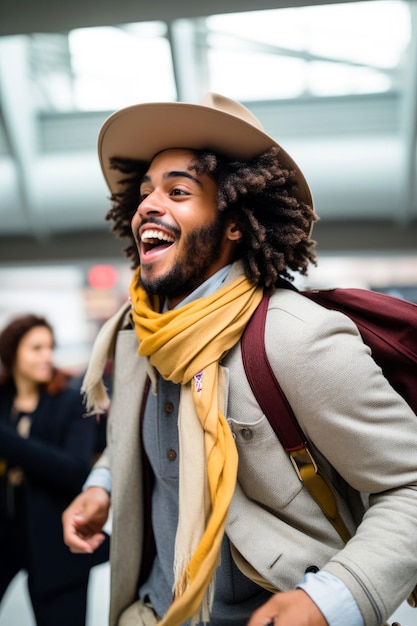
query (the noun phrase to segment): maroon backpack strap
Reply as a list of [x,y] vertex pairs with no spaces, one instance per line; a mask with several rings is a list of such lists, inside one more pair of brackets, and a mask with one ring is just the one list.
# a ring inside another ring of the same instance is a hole
[[265,333],[266,315],[270,296],[265,295],[250,320],[241,339],[241,346],[244,369],[252,391],[260,407],[269,420],[281,443],[286,451],[299,450],[305,446],[305,438],[299,426],[291,407],[282,390],[274,374],[267,356],[265,346]]
[[299,479],[303,482],[318,505],[344,541],[348,541],[351,535],[339,513],[334,495],[327,479],[320,470],[308,448],[306,440],[293,412],[274,374],[267,356],[265,346],[265,327],[269,300],[269,296],[264,296],[248,324],[241,338],[241,347],[243,364],[248,381],[258,403],[284,448],[287,452]]

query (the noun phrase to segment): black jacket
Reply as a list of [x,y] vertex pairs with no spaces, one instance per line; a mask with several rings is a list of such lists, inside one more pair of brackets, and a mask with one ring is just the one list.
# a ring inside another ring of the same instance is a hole
[[[26,511],[24,527],[28,542],[28,562],[35,588],[42,593],[56,590],[86,578],[91,567],[108,559],[108,540],[94,555],[73,555],[63,541],[61,516],[64,509],[80,491],[83,483],[89,472],[96,446],[97,425],[94,417],[84,417],[84,408],[78,391],[68,388],[52,396],[44,392],[32,417],[32,423],[29,438],[24,439],[18,435],[10,420],[13,398],[13,391],[6,387],[0,387],[0,459],[5,460],[8,468],[16,466],[23,470],[25,477],[24,491]],[[0,480],[0,539],[6,539],[9,525],[17,522],[10,517],[5,505],[5,494],[7,487],[7,477],[4,473]]]

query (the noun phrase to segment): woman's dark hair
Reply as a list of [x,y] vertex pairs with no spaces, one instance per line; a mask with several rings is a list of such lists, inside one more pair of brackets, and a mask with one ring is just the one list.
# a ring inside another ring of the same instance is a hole
[[[272,289],[281,277],[293,280],[290,270],[306,276],[309,263],[316,264],[314,249],[315,243],[310,236],[312,223],[318,219],[313,208],[298,199],[294,172],[282,168],[279,161],[279,148],[275,147],[247,163],[237,160],[232,160],[208,151],[194,151],[195,160],[191,168],[199,174],[209,174],[218,184],[217,200],[219,210],[235,221],[242,234],[239,255],[244,264],[246,277],[252,282]],[[139,266],[139,256],[131,230],[131,221],[139,203],[139,183],[149,164],[138,161],[117,158],[112,160],[112,167],[124,175],[121,181],[124,190],[111,196],[112,206],[105,218],[113,221],[112,230],[118,237],[130,239],[130,243],[125,249],[126,256],[132,260],[132,268]]]
[[[52,326],[44,317],[33,314],[26,314],[15,318],[8,323],[3,329],[0,334],[0,384],[13,383],[13,375],[12,373],[19,345],[24,336],[31,330],[36,327],[44,327],[49,330],[54,341],[54,334]],[[47,386],[48,392],[53,393],[64,386],[65,375],[55,368],[52,379]]]

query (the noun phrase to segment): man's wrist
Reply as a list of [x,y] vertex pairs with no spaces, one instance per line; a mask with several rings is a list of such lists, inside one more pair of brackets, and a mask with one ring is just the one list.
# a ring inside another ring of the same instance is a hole
[[111,492],[111,476],[109,468],[99,467],[93,469],[88,476],[82,488],[82,491],[86,491],[89,487],[100,487],[104,489],[110,496]]
[[305,591],[315,603],[322,613],[330,626],[364,626],[363,618],[358,606],[351,592],[341,580],[329,572],[324,571],[320,571],[316,573],[307,573],[304,577],[302,581],[297,587]]

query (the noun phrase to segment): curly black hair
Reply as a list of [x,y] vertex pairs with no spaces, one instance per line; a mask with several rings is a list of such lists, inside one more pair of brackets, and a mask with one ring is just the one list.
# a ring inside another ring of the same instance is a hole
[[[307,274],[309,263],[316,265],[316,257],[313,249],[316,243],[311,237],[311,224],[318,219],[313,208],[298,199],[294,171],[283,168],[279,161],[279,147],[274,147],[249,162],[231,159],[208,151],[192,151],[196,157],[190,168],[198,174],[209,174],[218,184],[217,198],[218,209],[234,220],[242,233],[239,255],[243,262],[247,278],[253,283],[272,289],[282,278],[293,280],[290,271]],[[112,206],[105,219],[113,221],[112,230],[118,237],[130,239],[130,243],[124,250],[126,256],[132,260],[132,269],[140,264],[138,251],[131,230],[131,221],[139,203],[139,184],[149,164],[135,160],[115,158],[111,162],[112,168],[121,172],[124,176],[120,181],[123,191],[111,195]]]

